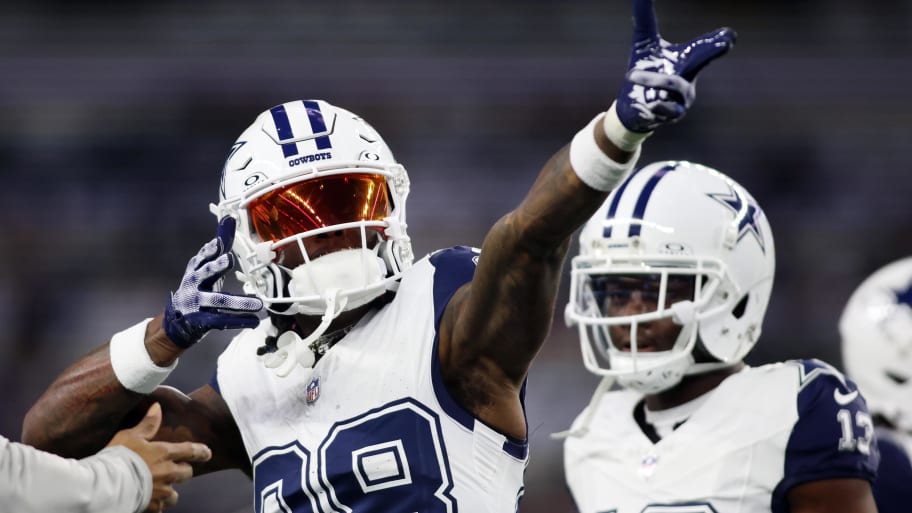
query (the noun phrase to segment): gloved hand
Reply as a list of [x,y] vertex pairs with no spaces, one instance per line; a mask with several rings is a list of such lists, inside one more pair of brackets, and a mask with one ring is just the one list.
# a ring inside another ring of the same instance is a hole
[[187,348],[198,342],[212,329],[236,329],[257,327],[259,320],[255,313],[263,309],[263,302],[256,297],[224,293],[220,292],[223,277],[233,267],[234,257],[231,253],[236,225],[235,219],[227,217],[220,219],[216,237],[203,246],[189,262],[179,287],[171,296],[163,317],[163,327],[168,337],[180,347]]
[[694,101],[696,76],[710,62],[728,52],[734,45],[736,34],[731,28],[721,28],[681,44],[672,44],[662,39],[659,35],[653,0],[634,0],[634,22],[633,47],[624,84],[616,100],[616,113],[623,126],[632,132],[643,133],[650,132],[661,126],[681,120]]

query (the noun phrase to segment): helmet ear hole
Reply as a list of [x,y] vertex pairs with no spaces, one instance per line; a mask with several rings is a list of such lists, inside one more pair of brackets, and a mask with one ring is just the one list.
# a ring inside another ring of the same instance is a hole
[[711,354],[706,348],[702,340],[698,336],[697,341],[692,352],[693,358],[695,363],[715,363],[721,361],[716,358],[711,355]]
[[732,311],[732,315],[737,319],[740,319],[743,315],[745,311],[748,302],[749,294],[742,297],[740,301],[735,305]]
[[884,373],[886,377],[898,385],[904,385],[908,380],[908,378],[904,376],[899,376],[901,375],[888,370]]

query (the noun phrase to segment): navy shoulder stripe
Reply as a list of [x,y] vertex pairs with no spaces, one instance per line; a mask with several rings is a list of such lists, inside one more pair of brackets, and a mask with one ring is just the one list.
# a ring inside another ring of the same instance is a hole
[[787,363],[798,367],[799,389],[795,399],[798,416],[787,443],[783,478],[774,491],[772,499],[773,513],[788,511],[787,494],[792,487],[808,482],[831,479],[855,478],[873,481],[876,476],[880,456],[876,440],[873,436],[873,425],[864,399],[853,382],[832,366],[819,360],[798,360]]
[[478,249],[465,246],[458,246],[440,250],[431,255],[430,262],[435,269],[434,273],[433,286],[435,322],[438,326],[444,310],[455,292],[462,286],[472,280],[480,253]]
[[[480,253],[480,249],[464,246],[458,246],[441,250],[430,255],[430,262],[434,268],[433,286],[435,326],[435,332],[439,327],[443,313],[447,305],[457,290],[473,279]],[[469,430],[474,430],[475,417],[452,397],[443,380],[438,357],[439,333],[435,338],[432,355],[432,384],[438,400],[445,413]],[[503,451],[518,459],[525,459],[528,455],[528,440],[518,440],[505,435],[506,439],[502,448]],[[524,401],[526,386],[524,382],[520,395],[522,401]]]

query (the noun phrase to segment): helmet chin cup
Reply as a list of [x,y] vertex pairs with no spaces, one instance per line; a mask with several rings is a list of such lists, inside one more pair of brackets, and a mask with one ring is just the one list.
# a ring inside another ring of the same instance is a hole
[[[621,386],[635,390],[645,394],[655,394],[669,389],[677,385],[682,380],[688,367],[692,365],[693,359],[689,354],[680,358],[657,367],[645,370],[624,372],[617,376],[617,381]],[[612,365],[617,365],[616,358]]]
[[[608,349],[611,371],[608,375],[614,375],[621,386],[633,389],[645,394],[654,394],[670,389],[678,384],[694,364],[694,359],[690,351],[695,342],[696,331],[694,324],[687,324],[679,336],[674,349],[666,351],[654,352],[640,352],[636,353],[617,350],[613,346]],[[636,326],[633,330],[635,338]]]
[[348,310],[363,306],[384,293],[385,288],[381,286],[386,270],[385,262],[368,249],[361,248],[342,250],[328,254],[296,267],[292,270],[288,288],[293,299],[295,312],[306,315],[319,315],[330,310],[326,297],[338,294],[346,299],[345,306]]

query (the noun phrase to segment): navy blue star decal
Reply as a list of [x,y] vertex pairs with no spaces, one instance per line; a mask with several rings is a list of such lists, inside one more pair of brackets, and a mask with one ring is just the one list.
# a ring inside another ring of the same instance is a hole
[[237,141],[232,147],[227,157],[226,158],[225,167],[227,167],[227,162],[231,160],[231,159],[234,155],[240,148],[246,144],[246,141]]
[[904,304],[912,308],[912,283],[910,283],[905,290],[894,290],[893,292],[896,298],[897,304]]
[[234,155],[240,148],[246,144],[246,141],[237,141],[232,147],[225,161],[222,171],[221,176],[220,193],[221,197],[225,197],[225,175],[227,171],[227,167],[228,163]]
[[[763,213],[757,204],[748,199],[746,214],[738,221],[738,242],[749,232],[755,237],[764,255],[766,249],[759,221]],[[744,199],[729,184],[729,192],[725,193],[707,193],[708,196],[731,209],[737,215],[741,211]]]

